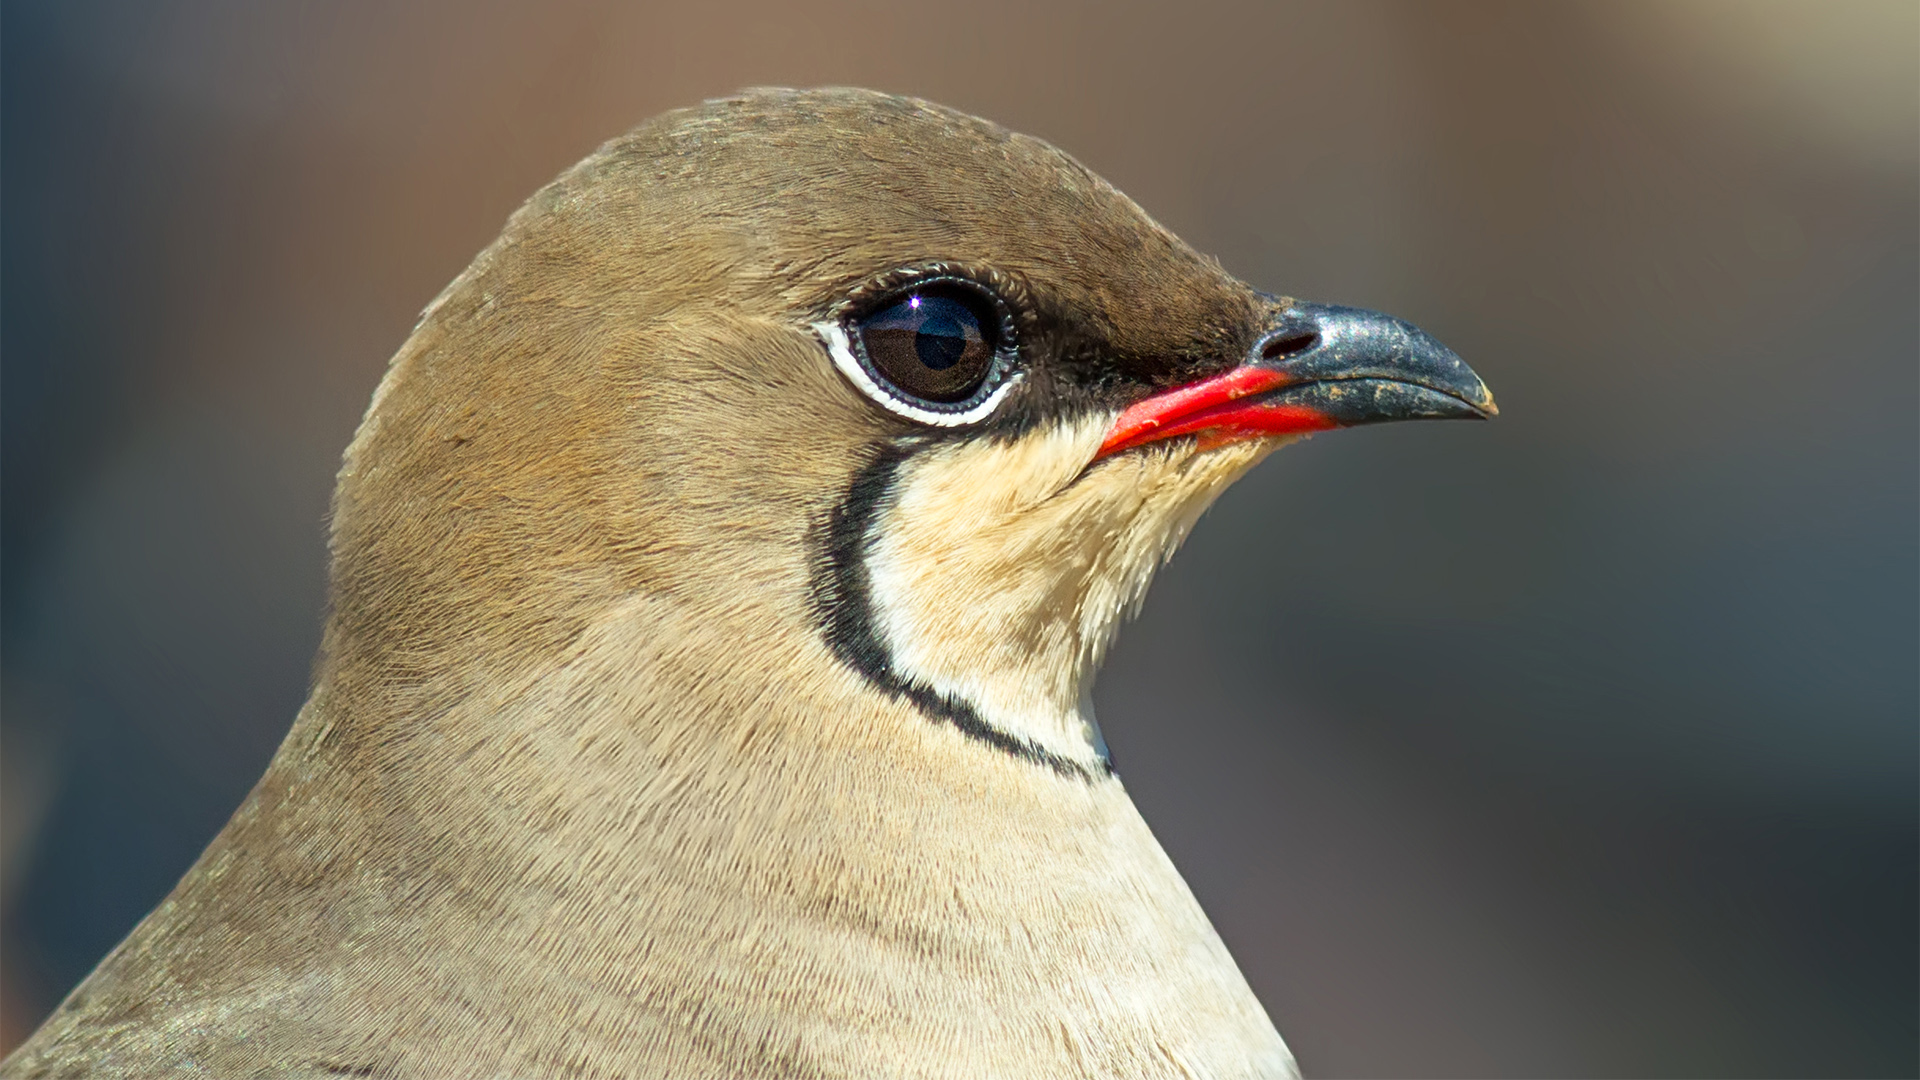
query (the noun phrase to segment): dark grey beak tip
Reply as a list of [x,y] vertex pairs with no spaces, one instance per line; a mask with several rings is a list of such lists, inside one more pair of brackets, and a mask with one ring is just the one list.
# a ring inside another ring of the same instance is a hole
[[1487,386],[1461,358],[1428,333],[1398,318],[1359,308],[1296,302],[1278,312],[1267,330],[1255,341],[1245,362],[1282,371],[1290,377],[1290,385],[1279,394],[1316,398],[1315,404],[1346,425],[1406,419],[1491,419],[1499,411]]

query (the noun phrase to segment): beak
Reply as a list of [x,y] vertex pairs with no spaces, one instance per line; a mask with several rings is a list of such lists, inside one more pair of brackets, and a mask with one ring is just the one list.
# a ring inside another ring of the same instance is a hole
[[1153,395],[1123,411],[1106,437],[1096,458],[1148,443],[1185,435],[1199,435],[1203,448],[1251,438],[1302,433],[1381,422],[1417,419],[1489,419],[1498,411],[1486,386],[1458,356],[1425,332],[1401,320],[1368,310],[1296,302],[1255,342],[1241,365],[1225,373]]

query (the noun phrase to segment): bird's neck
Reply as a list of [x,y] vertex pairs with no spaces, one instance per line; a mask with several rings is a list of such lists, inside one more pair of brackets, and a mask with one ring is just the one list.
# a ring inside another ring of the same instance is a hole
[[[597,618],[564,656],[518,679],[468,685],[456,698],[419,687],[423,709],[328,671],[259,788],[179,889],[122,950],[125,964],[155,966],[170,984],[255,986],[265,1007],[333,1040],[454,1053],[409,1031],[460,1031],[459,1058],[434,1058],[439,1071],[500,1071],[529,1037],[509,1021],[536,1000],[545,1015],[569,1017],[565,1050],[615,1073],[637,1069],[632,1054],[701,1032],[721,1046],[759,1046],[760,1032],[779,1032],[803,1057],[863,1071],[876,1060],[948,1062],[965,1075],[1007,1074],[1007,1062],[1034,1062],[1033,1076],[1165,1072],[1164,1047],[1227,1076],[1284,1067],[1285,1051],[1220,941],[1115,777],[1068,776],[986,747],[834,662],[825,645],[794,635],[743,656],[737,625],[692,617],[660,599],[631,598]],[[775,1068],[772,1059],[729,1066],[752,1073]]]

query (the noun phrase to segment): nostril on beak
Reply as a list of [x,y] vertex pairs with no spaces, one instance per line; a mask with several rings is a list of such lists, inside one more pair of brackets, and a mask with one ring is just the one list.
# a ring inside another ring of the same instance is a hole
[[1317,331],[1302,329],[1276,335],[1263,343],[1259,353],[1261,360],[1271,362],[1307,351],[1319,344],[1320,336]]

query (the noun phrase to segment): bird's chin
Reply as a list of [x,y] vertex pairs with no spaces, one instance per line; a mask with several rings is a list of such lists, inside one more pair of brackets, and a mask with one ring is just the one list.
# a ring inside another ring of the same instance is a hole
[[1313,432],[1278,434],[1271,432],[1228,427],[1199,432],[1190,439],[1195,454],[1210,454],[1226,450],[1249,450],[1255,455],[1252,463],[1256,463],[1267,455],[1285,446],[1310,438]]
[[1159,440],[1140,443],[1118,451],[1104,452],[1087,463],[1088,471],[1112,467],[1135,470],[1180,469],[1194,482],[1218,490],[1214,485],[1214,473],[1220,469],[1229,472],[1228,484],[1276,450],[1311,437],[1314,432],[1279,433],[1238,426],[1224,426]]

